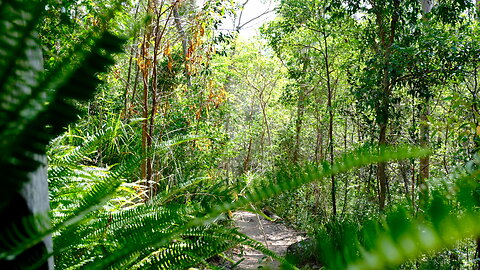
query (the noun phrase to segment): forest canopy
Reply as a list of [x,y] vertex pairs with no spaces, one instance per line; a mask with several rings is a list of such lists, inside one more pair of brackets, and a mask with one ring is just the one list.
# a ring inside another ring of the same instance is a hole
[[[265,267],[290,269],[480,269],[480,74],[480,0],[115,0],[44,0],[40,1],[0,0],[0,165],[1,171],[0,212],[5,219],[0,226],[0,269],[242,269],[249,252],[237,252],[245,246],[265,254]],[[235,213],[248,210],[262,220],[275,221],[305,234],[304,240],[290,246],[286,254],[273,251],[272,246],[240,230]]]

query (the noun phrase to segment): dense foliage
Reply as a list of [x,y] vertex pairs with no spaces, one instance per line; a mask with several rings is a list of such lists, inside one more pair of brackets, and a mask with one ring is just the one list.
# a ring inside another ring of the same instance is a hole
[[[1,224],[0,257],[2,263],[18,260],[47,235],[53,235],[54,253],[40,255],[18,266],[34,268],[53,255],[57,269],[187,269],[191,267],[218,268],[239,263],[230,258],[230,250],[240,245],[248,245],[281,262],[287,268],[304,267],[296,258],[279,256],[237,230],[231,220],[233,210],[268,207],[290,225],[308,233],[313,243],[308,255],[314,264],[330,269],[471,269],[480,267],[479,191],[480,187],[480,87],[479,83],[480,31],[480,5],[468,0],[291,0],[261,1],[275,6],[275,18],[263,24],[258,35],[246,40],[242,29],[257,18],[241,20],[250,1],[141,0],[123,1],[42,1],[0,0],[0,127],[2,182],[0,212],[7,216],[16,194],[41,163],[38,157],[47,153],[50,202],[49,222],[42,216],[29,216]],[[225,30],[228,21],[233,21],[232,31]]]

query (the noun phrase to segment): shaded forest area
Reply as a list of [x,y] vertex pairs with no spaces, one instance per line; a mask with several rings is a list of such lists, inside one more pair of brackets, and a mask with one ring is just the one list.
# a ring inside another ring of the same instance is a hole
[[[231,250],[243,245],[260,251],[290,269],[480,269],[480,61],[480,1],[468,0],[173,0],[46,0],[42,1],[0,0],[0,165],[1,170],[0,211],[4,219],[0,228],[0,269],[54,269],[87,269],[237,269],[242,260],[231,256]],[[249,211],[268,218],[274,213],[281,222],[307,234],[307,240],[284,257],[236,229],[232,220],[235,210]],[[247,37],[241,33],[263,21],[256,36]],[[267,9],[248,14],[247,7],[255,3]]]

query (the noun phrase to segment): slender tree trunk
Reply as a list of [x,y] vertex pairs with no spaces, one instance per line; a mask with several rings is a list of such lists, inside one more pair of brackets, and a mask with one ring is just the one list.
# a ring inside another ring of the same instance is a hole
[[323,152],[323,140],[322,119],[322,115],[320,114],[320,110],[321,100],[319,96],[319,92],[318,90],[314,92],[315,94],[315,103],[316,101],[315,108],[316,129],[316,133],[315,154],[315,163],[317,164],[322,160],[324,159]]
[[[253,141],[253,135],[251,135],[251,136],[248,143],[246,156],[245,156],[243,164],[243,169],[242,173],[246,173],[249,167],[251,156]],[[253,114],[255,101],[253,97],[252,98],[250,106],[250,110],[249,114],[247,118],[248,124],[248,130],[251,130],[252,126],[253,118]]]
[[[135,77],[133,85],[133,88],[130,100],[132,100],[132,101],[136,99],[136,96],[138,87],[139,75],[140,69],[138,65],[136,65],[135,73]],[[139,57],[137,51],[137,58]],[[129,115],[130,113],[130,109],[128,113]]]
[[[297,108],[297,116],[295,130],[295,144],[293,152],[293,163],[297,163],[299,159],[301,147],[301,131],[303,123],[303,119],[305,110],[305,102],[307,94],[306,88],[302,85],[299,90]],[[310,60],[306,55],[303,62],[303,73],[307,72],[309,65],[309,60]],[[308,55],[307,51],[305,54]]]
[[[378,141],[378,145],[382,147],[387,145],[387,141],[386,136],[389,119],[389,113],[390,103],[389,99],[391,94],[389,74],[388,67],[387,68],[388,62],[386,61],[390,58],[389,49],[385,54],[386,64],[385,62],[383,72],[382,91],[384,96],[381,102],[380,109],[377,113],[377,119],[380,131]],[[387,180],[386,169],[387,165],[386,162],[379,162],[377,170],[377,178],[379,185],[379,207],[382,212],[385,207],[386,198],[387,192]]]
[[447,156],[446,152],[448,148],[448,145],[449,141],[448,141],[450,129],[449,128],[449,120],[446,120],[445,126],[445,130],[444,143],[445,153],[443,156],[443,165],[445,172],[445,174],[449,174],[449,168],[447,160]]
[[[386,197],[387,189],[387,183],[386,168],[387,164],[384,162],[380,162],[378,165],[377,173],[377,177],[379,184],[379,206],[380,210],[384,210],[385,206]],[[380,124],[380,128],[379,145],[383,146],[387,144],[386,137],[386,133],[387,127],[386,123],[382,123],[384,124]]]
[[271,133],[270,126],[268,120],[267,109],[267,105],[269,98],[264,99],[264,96],[266,87],[265,87],[258,89],[260,93],[259,94],[259,103],[261,108],[263,119],[263,121],[265,125],[267,133],[268,145],[269,147],[271,144]]
[[262,126],[259,143],[260,143],[259,148],[260,146],[260,160],[263,162],[260,162],[260,168],[263,172],[265,160],[265,128]]
[[144,155],[144,159],[141,166],[141,173],[142,179],[147,180],[147,167],[148,165],[145,158],[146,158],[147,152],[148,121],[148,113],[149,109],[148,98],[148,75],[143,75],[143,86],[142,109],[142,119],[143,117],[142,124],[142,154]]
[[[149,94],[149,89],[150,65],[151,61],[149,58],[150,38],[151,40],[152,31],[151,26],[147,24],[143,38],[142,42],[140,60],[141,58],[141,66],[143,86],[142,107],[142,150],[143,160],[141,166],[141,176],[143,180],[147,181],[151,180],[147,176],[147,169],[149,165],[147,156],[148,142],[147,138],[148,136],[148,126],[149,104],[148,100]],[[149,0],[147,4],[147,11],[151,14],[153,13],[153,9],[151,1]],[[148,198],[148,192],[146,190],[144,199],[147,200]]]
[[297,117],[295,127],[295,145],[293,151],[293,163],[297,163],[299,159],[301,144],[301,132],[303,121],[304,109],[305,91],[302,86],[302,88],[299,94],[297,106]]
[[[158,90],[157,75],[157,59],[164,34],[173,12],[173,7],[170,11],[163,26],[160,25],[164,1],[160,1],[158,7],[156,2],[148,1],[147,5],[147,9],[154,19],[148,24],[143,37],[143,41],[141,49],[141,59],[143,63],[142,72],[143,85],[142,136],[142,153],[144,157],[141,168],[142,178],[147,181],[148,190],[145,195],[145,199],[151,198],[155,194],[157,186],[156,183],[152,183],[153,177],[153,160],[150,152],[153,142],[153,137],[155,122],[155,118],[157,110],[157,94]],[[150,57],[150,44],[153,38],[154,48]],[[150,96],[151,102],[148,101]]]
[[[425,180],[429,178],[429,171],[430,163],[429,156],[420,158],[419,167],[419,178],[418,182],[419,200],[419,205],[424,207],[428,196],[428,187]],[[423,147],[428,147],[430,142],[429,139],[429,125],[428,121],[429,109],[428,107],[429,103],[429,98],[425,98],[420,114],[420,145]]]
[[[392,88],[390,74],[391,49],[395,38],[396,29],[400,10],[399,8],[400,0],[393,0],[393,12],[389,25],[385,21],[385,17],[380,7],[385,4],[381,1],[374,2],[377,7],[376,16],[376,22],[380,39],[380,51],[383,57],[382,62],[383,67],[381,72],[382,74],[382,84],[381,89],[383,97],[380,102],[379,107],[377,110],[377,121],[380,132],[378,140],[379,147],[387,145],[386,134],[389,121],[390,100]],[[386,169],[387,165],[384,161],[378,164],[377,177],[379,184],[379,208],[382,212],[385,207],[386,196],[387,192],[387,180]]]
[[[147,146],[148,150],[152,147],[153,143],[153,139],[155,123],[155,118],[157,110],[157,94],[158,90],[157,75],[157,61],[158,53],[162,38],[163,32],[164,30],[160,31],[160,23],[161,11],[162,7],[160,7],[160,11],[157,11],[155,25],[155,33],[154,38],[155,42],[153,51],[152,72],[152,80],[150,89],[151,91],[151,107],[150,111],[148,127]],[[150,197],[152,197],[156,194],[157,190],[157,183],[153,183],[154,178],[153,175],[153,163],[152,156],[149,154],[146,161],[146,179],[151,180],[150,187]]]
[[[128,91],[130,87],[131,75],[132,71],[132,67],[134,55],[135,54],[136,56],[137,52],[135,44],[133,44],[130,50],[129,64],[128,65],[127,80],[125,85],[124,96],[124,108],[123,115],[125,119],[129,119],[128,99]],[[137,17],[139,7],[140,5],[140,1],[137,5],[135,12],[134,18],[136,19]],[[138,56],[134,57],[137,58]]]
[[128,111],[129,113],[128,106],[128,90],[130,86],[131,75],[132,71],[132,65],[134,53],[134,47],[133,45],[130,51],[130,55],[127,74],[127,79],[124,92],[124,104],[123,115],[125,119],[128,119],[129,118]]
[[[474,116],[474,123],[476,127],[473,140],[474,144],[473,155],[480,153],[480,119],[475,116],[480,114],[480,109],[477,102],[479,97],[478,96],[478,91],[479,87],[478,82],[478,66],[475,66],[473,75],[474,83],[472,91],[471,89],[472,99],[472,109]],[[476,251],[475,258],[480,260],[480,235],[476,240]],[[480,270],[480,261],[476,261],[476,269]],[[477,8],[480,9],[480,5],[477,5]],[[476,3],[480,3],[480,1]]]
[[[334,115],[333,114],[332,101],[333,91],[331,83],[330,73],[329,58],[329,54],[327,40],[327,36],[325,32],[323,32],[324,50],[324,60],[326,73],[328,97],[327,102],[327,107],[329,114],[329,131],[328,129],[329,137],[329,160],[331,165],[333,165],[334,159],[334,152],[333,129],[333,119]],[[331,177],[331,192],[332,208],[333,214],[335,217],[337,212],[336,205],[336,186],[335,177],[333,174]]]
[[[419,206],[424,207],[427,200],[428,194],[428,187],[426,184],[426,179],[429,178],[429,173],[430,161],[429,156],[420,158],[419,166],[419,175],[418,182],[419,200],[418,202]],[[421,104],[420,115],[420,145],[423,147],[428,147],[430,143],[429,138],[429,125],[428,121],[429,109],[429,103],[430,99],[427,95]],[[433,6],[433,0],[422,0],[422,10],[424,15],[430,12]]]
[[480,1],[478,0],[476,0],[476,13],[477,11],[476,18],[478,20],[480,20]]
[[247,172],[248,169],[251,156],[253,141],[253,137],[251,137],[248,144],[248,148],[247,153],[244,160],[243,165],[243,171],[244,173]]
[[271,143],[271,134],[267,113],[267,102],[269,101],[264,101],[263,97],[264,91],[265,93],[265,88],[263,88],[260,93],[259,96],[259,102],[261,109],[263,118],[263,122],[265,126],[265,129],[262,126],[261,150],[261,152],[262,160],[265,162],[261,162],[262,168],[263,169],[264,164],[268,162],[265,158],[265,146],[264,139],[265,135],[265,131],[266,128],[267,140],[267,147],[270,147]]
[[[346,212],[347,205],[348,199],[348,185],[349,187],[351,177],[349,177],[347,176],[345,180],[345,186],[343,203],[342,212],[341,216],[343,217]],[[344,151],[346,154],[347,150],[347,146],[348,130],[348,118],[345,118],[344,129]],[[352,173],[352,177],[354,175],[353,171]]]
[[321,122],[320,124],[321,118],[317,113],[316,120],[316,135],[315,154],[315,162],[318,164],[324,158],[323,155],[323,133],[321,127]]

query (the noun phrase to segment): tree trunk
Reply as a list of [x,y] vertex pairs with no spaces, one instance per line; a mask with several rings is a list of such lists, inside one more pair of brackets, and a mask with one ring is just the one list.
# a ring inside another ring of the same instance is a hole
[[321,160],[325,159],[324,158],[323,153],[323,134],[320,123],[320,117],[317,117],[316,130],[316,136],[315,155],[315,163],[319,164]]
[[[303,118],[305,110],[305,102],[307,94],[307,89],[306,91],[305,86],[301,85],[299,90],[297,108],[297,116],[295,128],[295,144],[293,152],[293,163],[297,163],[299,159],[301,146],[301,131],[303,122]],[[305,57],[303,60],[303,72],[304,74],[308,71],[309,63],[308,52],[305,52]]]
[[[384,96],[381,101],[379,110],[377,110],[377,120],[379,127],[380,132],[378,142],[379,147],[383,147],[387,145],[386,135],[389,119],[389,115],[391,88],[388,67],[387,67],[390,56],[389,46],[385,53],[385,62],[383,70],[382,92]],[[386,170],[387,164],[384,162],[379,162],[377,170],[377,178],[379,185],[379,210],[384,211],[387,192],[387,179]]]
[[[474,84],[472,92],[471,90],[472,98],[472,110],[474,119],[474,123],[476,127],[473,140],[474,145],[473,154],[474,156],[480,152],[480,119],[476,116],[480,114],[480,109],[477,104],[478,96],[478,66],[475,66],[473,75],[474,77]],[[476,251],[475,258],[480,259],[480,235],[476,240]],[[476,269],[480,270],[480,260],[476,261]],[[480,4],[476,6],[480,9]],[[476,3],[480,3],[480,1]]]
[[[419,169],[419,177],[417,182],[419,194],[419,199],[418,203],[420,207],[424,207],[427,200],[428,194],[428,187],[426,184],[426,179],[429,178],[429,167],[430,163],[429,156],[420,158]],[[420,110],[420,145],[423,147],[428,147],[430,143],[429,140],[429,125],[428,121],[429,109],[429,100],[428,93],[421,104],[422,106]],[[433,0],[422,0],[422,10],[424,15],[430,12],[433,6]]]
[[[149,118],[148,128],[147,145],[147,149],[151,149],[153,143],[153,139],[155,123],[155,118],[157,111],[157,96],[158,90],[157,73],[157,62],[158,52],[160,47],[163,34],[163,30],[160,30],[160,14],[156,14],[155,30],[154,34],[154,38],[155,42],[153,51],[152,72],[152,80],[150,88],[151,92],[151,106]],[[151,180],[149,185],[150,189],[150,198],[156,195],[158,187],[153,176],[153,163],[152,156],[149,154],[146,161],[147,164],[146,169],[146,179]]]
[[422,0],[422,10],[424,14],[429,13],[431,10],[433,6],[433,0]]
[[143,120],[142,121],[142,155],[144,155],[141,167],[141,175],[142,179],[147,181],[149,180],[147,176],[147,169],[149,165],[149,164],[147,156],[148,138],[147,140],[148,134],[148,113],[149,109],[148,98],[148,77],[144,75],[143,78],[143,95],[142,102],[143,100],[142,116]]
[[[331,84],[330,74],[329,59],[329,54],[327,40],[327,36],[325,32],[323,32],[324,48],[324,61],[326,73],[328,97],[327,102],[327,107],[329,114],[329,132],[328,130],[329,136],[329,160],[331,165],[333,165],[334,159],[334,152],[333,129],[333,116],[334,118],[333,111],[332,102],[333,90]],[[331,188],[332,210],[333,214],[335,217],[337,212],[336,205],[336,186],[335,177],[333,174],[331,177]]]
[[[382,84],[381,89],[383,97],[380,101],[376,114],[377,121],[380,131],[378,142],[380,147],[387,145],[386,134],[389,121],[390,100],[392,88],[390,74],[391,49],[396,35],[396,28],[399,18],[399,10],[400,0],[393,0],[393,12],[389,25],[385,21],[385,17],[380,7],[376,11],[376,22],[380,39],[380,50],[376,53],[381,53],[383,57],[382,62],[382,68],[381,72],[382,78]],[[379,208],[382,212],[385,207],[385,203],[387,191],[387,180],[386,169],[387,165],[384,161],[378,164],[377,177],[379,184]],[[385,4],[381,1],[377,1],[375,5],[380,6]],[[390,29],[386,30],[388,25]]]
[[[157,94],[158,90],[157,73],[157,59],[167,25],[172,17],[173,7],[166,17],[164,24],[162,18],[164,1],[160,1],[159,7],[157,7],[157,2],[149,0],[147,4],[147,11],[151,16],[151,20],[147,25],[143,39],[140,58],[142,63],[143,95],[142,126],[142,153],[144,157],[141,168],[142,177],[146,182],[148,189],[145,195],[145,199],[151,198],[156,193],[157,183],[153,182],[153,160],[150,152],[153,144],[153,136],[155,124],[155,118],[157,110]],[[150,47],[152,40],[154,46],[152,52]],[[160,24],[162,22],[163,26]]]
[[[142,180],[146,181],[146,185],[148,186],[149,177],[147,172],[150,165],[151,167],[151,161],[148,157],[148,131],[149,101],[149,89],[150,67],[151,62],[149,54],[150,43],[152,32],[151,26],[149,24],[152,22],[149,22],[145,30],[142,43],[140,56],[141,62],[141,66],[143,86],[142,107],[142,141],[142,152],[143,158],[141,166],[141,176]],[[147,4],[147,11],[149,14],[153,14],[153,7],[150,0]],[[144,199],[147,200],[148,198],[148,190],[145,190],[144,196],[145,195]]]
[[293,151],[293,157],[292,159],[293,163],[297,163],[299,159],[301,144],[301,132],[303,121],[304,110],[305,90],[301,87],[298,99],[297,108],[297,117],[295,127],[295,145]]
[[[123,115],[124,119],[128,119],[129,118],[128,97],[129,88],[131,88],[130,84],[132,71],[133,57],[138,58],[138,54],[136,48],[133,44],[130,50],[129,65],[128,63],[127,80],[125,85],[124,96],[124,104]],[[140,1],[136,7],[134,18],[136,19],[138,14],[138,12],[140,5]]]
[[320,110],[321,102],[322,104],[319,94],[320,94],[318,90],[314,92],[315,96],[315,103],[316,101],[315,107],[316,131],[315,155],[315,163],[319,165],[320,161],[324,159],[323,150],[323,138],[322,121],[323,115],[321,115]]
[[[419,169],[418,192],[419,190],[419,206],[424,207],[427,200],[428,194],[428,187],[425,180],[429,178],[429,156],[420,158]],[[423,147],[428,147],[430,142],[429,141],[429,122],[428,124],[429,107],[428,109],[429,98],[425,98],[420,114],[420,145]]]
[[[20,190],[16,189],[11,190],[9,198],[3,198],[2,204],[0,208],[0,214],[2,218],[2,222],[0,222],[0,231],[5,234],[7,231],[7,241],[0,241],[0,249],[4,251],[11,248],[8,238],[17,241],[24,241],[23,236],[30,235],[37,230],[41,231],[45,228],[50,228],[48,212],[50,208],[47,175],[47,157],[43,154],[40,155],[36,154],[32,157],[41,164],[34,172],[28,173],[28,180],[23,185]],[[19,93],[23,95],[31,95],[33,91],[32,88],[33,82],[37,83],[39,76],[44,69],[43,56],[40,44],[38,44],[37,39],[32,37],[25,37],[25,47],[22,52],[24,55],[17,60],[16,66],[21,72],[15,85]],[[53,253],[53,245],[51,235],[48,235],[40,242],[29,247],[21,253],[12,258],[4,258],[0,259],[0,269],[28,269],[35,263],[39,263],[35,269],[54,269],[53,258],[51,255],[47,261],[41,261],[49,254]],[[29,219],[32,215],[43,219],[36,219],[34,224],[30,225]],[[41,130],[34,130],[30,132],[44,132]],[[11,189],[13,186],[1,187]],[[23,116],[19,115],[20,122]],[[14,225],[15,231],[11,231]],[[10,100],[1,100],[7,102]]]
[[[379,207],[381,211],[383,211],[385,207],[386,196],[387,192],[387,183],[386,168],[387,164],[384,162],[380,162],[378,165],[377,173],[377,177],[379,184]],[[379,145],[383,146],[387,144],[386,137],[386,132],[387,126],[385,122],[384,124],[380,124],[380,128]]]
[[250,160],[251,156],[253,141],[253,137],[251,137],[249,141],[247,153],[244,160],[243,165],[243,173],[246,173],[248,170]]
[[480,1],[478,0],[476,0],[476,13],[477,11],[476,18],[478,20],[480,20]]
[[[253,138],[253,134],[251,134],[250,137],[246,151],[247,151],[246,155],[244,159],[243,166],[242,170],[243,169],[242,173],[246,173],[248,170],[252,152]],[[252,97],[249,114],[246,120],[247,120],[248,124],[248,130],[252,130],[253,116],[255,102],[254,97]]]

